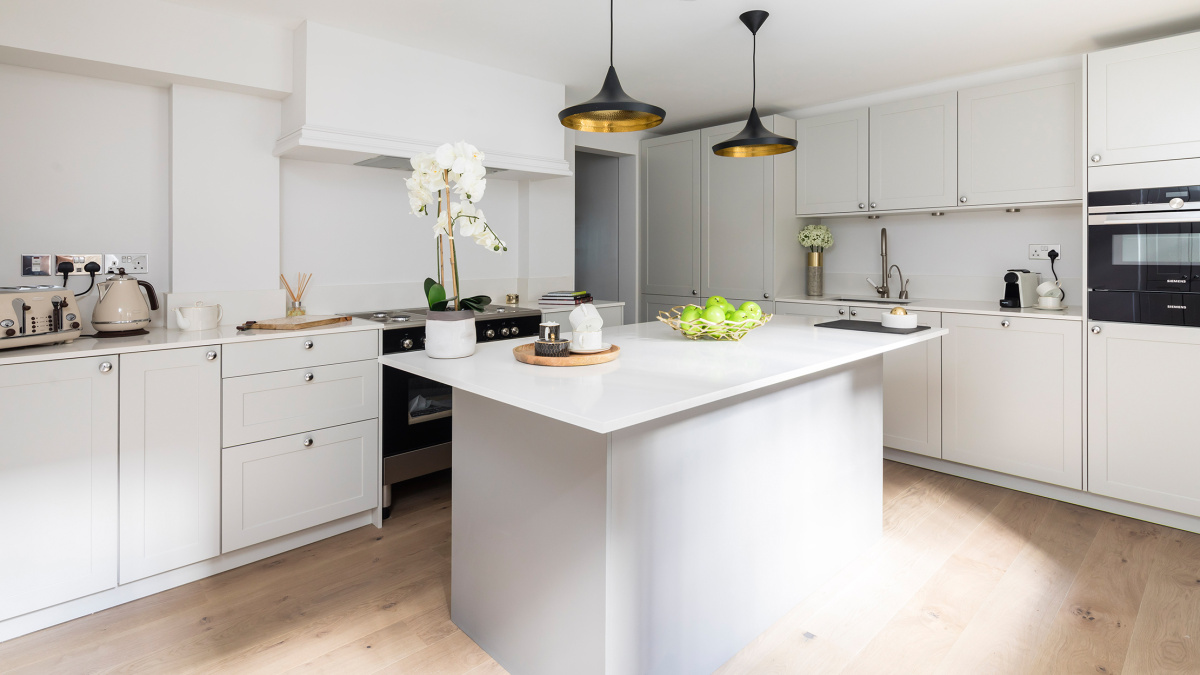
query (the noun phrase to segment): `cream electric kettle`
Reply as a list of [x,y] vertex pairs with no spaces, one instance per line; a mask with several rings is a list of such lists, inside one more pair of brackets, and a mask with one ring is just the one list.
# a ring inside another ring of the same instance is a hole
[[[91,324],[99,332],[123,332],[143,329],[151,323],[150,311],[159,309],[158,299],[154,288],[149,282],[126,276],[124,268],[118,268],[116,275],[97,285],[98,299],[92,314]],[[147,289],[147,296],[143,297],[141,286]]]

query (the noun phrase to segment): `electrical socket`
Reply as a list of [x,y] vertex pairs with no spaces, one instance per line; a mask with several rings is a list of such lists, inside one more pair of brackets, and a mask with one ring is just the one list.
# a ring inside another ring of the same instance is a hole
[[148,254],[106,254],[104,257],[104,271],[110,273],[114,273],[116,268],[124,268],[127,274],[148,274]]
[[68,262],[72,264],[74,268],[70,274],[75,275],[85,275],[90,274],[83,268],[89,263],[94,262],[99,266],[102,262],[103,256],[100,254],[57,254],[55,257],[54,267],[50,270],[53,277],[59,274],[57,270],[59,263]]
[[1061,247],[1057,244],[1030,244],[1028,258],[1032,260],[1045,260],[1049,259],[1048,253],[1052,250],[1058,252],[1061,260]]

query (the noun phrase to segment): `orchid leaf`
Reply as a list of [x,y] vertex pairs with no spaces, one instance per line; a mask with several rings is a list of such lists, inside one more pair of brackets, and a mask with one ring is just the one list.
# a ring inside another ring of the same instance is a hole
[[427,283],[426,295],[429,306],[432,310],[437,304],[441,303],[444,305],[447,299],[445,289],[442,285],[435,282],[431,285]]
[[430,304],[430,311],[446,311],[448,303],[448,300],[442,300],[435,303]]
[[482,312],[491,301],[491,297],[484,295],[475,296],[461,299],[458,304],[462,308]]

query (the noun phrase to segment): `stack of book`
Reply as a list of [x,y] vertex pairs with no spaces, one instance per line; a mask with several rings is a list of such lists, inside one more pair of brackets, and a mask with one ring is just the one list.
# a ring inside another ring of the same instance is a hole
[[539,300],[539,304],[544,305],[558,305],[573,306],[585,303],[591,303],[593,299],[592,295],[586,291],[555,291],[544,294]]

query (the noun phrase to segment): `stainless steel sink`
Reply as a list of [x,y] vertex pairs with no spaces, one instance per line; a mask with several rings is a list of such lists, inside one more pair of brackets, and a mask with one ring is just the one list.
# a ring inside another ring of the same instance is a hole
[[839,297],[829,299],[836,302],[843,302],[849,304],[856,304],[869,303],[891,305],[904,305],[912,303],[916,299],[881,298],[876,297]]

